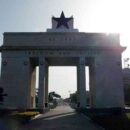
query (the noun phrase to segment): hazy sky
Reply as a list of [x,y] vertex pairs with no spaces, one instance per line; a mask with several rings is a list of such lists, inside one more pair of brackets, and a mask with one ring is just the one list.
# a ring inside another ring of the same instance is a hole
[[[128,46],[127,50],[123,53],[123,57],[130,57],[130,43],[129,45],[130,39],[129,41],[130,34],[129,29],[130,31],[130,17],[129,13],[130,11],[129,4],[130,6],[129,0],[0,0],[0,44],[1,46],[3,42],[2,39],[3,39],[2,34],[4,32],[42,32],[46,31],[46,29],[51,27],[51,18],[52,16],[59,17],[61,13],[62,9],[64,11],[65,15],[65,16],[69,17],[73,15],[74,19],[74,26],[80,30],[78,31],[85,32],[117,32],[121,33],[121,44],[124,46]],[[72,92],[76,90],[76,68],[70,68],[66,67],[66,68],[61,67],[59,68],[50,68],[50,91],[54,90],[64,96],[64,97],[70,93],[68,91]],[[88,80],[87,78],[87,82],[88,84]]]

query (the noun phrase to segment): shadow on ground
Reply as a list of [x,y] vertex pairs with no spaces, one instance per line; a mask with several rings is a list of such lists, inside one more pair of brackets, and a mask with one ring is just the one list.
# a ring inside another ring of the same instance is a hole
[[[90,120],[84,116],[83,115],[82,113],[77,113],[72,109],[68,106],[63,106],[61,107],[57,107],[57,108],[53,110],[48,112],[49,113],[42,114],[38,117],[25,124],[21,124],[16,120],[11,119],[4,117],[0,122],[1,126],[0,130],[103,130],[102,129],[100,126],[96,125]],[[5,129],[4,128],[5,126]]]
[[125,110],[116,108],[117,109],[113,108],[115,109],[101,109],[103,110],[99,109],[100,110],[96,109],[93,109],[95,110],[91,109],[89,111],[89,109],[77,110],[79,113],[83,113],[87,116],[93,121],[104,128],[106,130],[130,130],[130,111]]

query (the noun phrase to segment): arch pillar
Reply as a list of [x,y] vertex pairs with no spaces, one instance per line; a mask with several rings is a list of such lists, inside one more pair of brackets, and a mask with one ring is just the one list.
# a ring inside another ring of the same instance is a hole
[[77,87],[78,101],[78,107],[83,108],[87,107],[86,106],[86,83],[85,68],[85,57],[80,57],[78,62],[77,71]]
[[118,107],[123,108],[124,106],[124,96],[123,89],[122,72],[121,64],[120,62],[121,56],[120,54],[116,55],[111,53],[111,56],[109,53],[105,53],[102,55],[100,55],[100,57],[95,58],[95,96],[94,107],[97,108],[111,108],[115,107],[116,108]]
[[38,98],[38,110],[39,108],[42,112],[45,107],[45,58],[43,57],[39,57],[39,83]]
[[48,81],[49,73],[49,69],[48,64],[46,64],[45,69],[45,107],[48,107]]

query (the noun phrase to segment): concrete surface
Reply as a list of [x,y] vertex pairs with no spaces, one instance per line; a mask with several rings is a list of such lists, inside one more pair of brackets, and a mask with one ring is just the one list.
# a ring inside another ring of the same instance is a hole
[[20,130],[102,130],[104,129],[95,124],[88,118],[82,114],[78,114],[72,109],[68,106],[60,106],[55,109],[50,111],[50,112],[43,114],[42,114],[38,117],[30,122],[30,123],[23,126]]

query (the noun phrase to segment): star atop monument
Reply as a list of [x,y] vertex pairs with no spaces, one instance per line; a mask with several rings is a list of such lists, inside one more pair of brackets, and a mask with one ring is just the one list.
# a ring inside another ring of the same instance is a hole
[[62,32],[60,33],[65,32],[78,32],[78,29],[75,29],[74,26],[74,20],[73,16],[69,17],[65,17],[63,10],[60,16],[61,17],[54,17],[54,15],[51,19],[52,23],[52,28],[48,29],[47,28],[47,32]]
[[68,22],[74,18],[72,17],[66,18],[63,11],[62,12],[60,16],[60,18],[53,17],[52,19],[54,19],[57,23],[57,24],[56,28],[60,28],[62,26],[66,27],[68,30],[69,28]]

